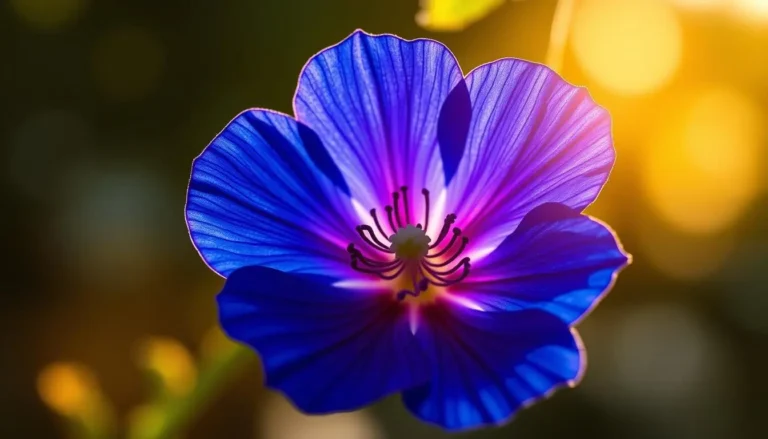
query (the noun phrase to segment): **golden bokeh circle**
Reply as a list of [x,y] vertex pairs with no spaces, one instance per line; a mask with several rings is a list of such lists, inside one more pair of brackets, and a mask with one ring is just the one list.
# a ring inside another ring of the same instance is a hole
[[584,71],[603,86],[619,94],[635,95],[653,92],[670,81],[679,65],[683,46],[681,25],[669,3],[659,0],[584,0],[579,2],[574,15],[572,39],[575,57]]

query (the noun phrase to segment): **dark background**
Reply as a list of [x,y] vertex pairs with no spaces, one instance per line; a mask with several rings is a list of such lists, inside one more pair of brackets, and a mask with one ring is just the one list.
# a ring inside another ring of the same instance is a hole
[[[188,390],[207,361],[230,348],[216,331],[214,300],[222,281],[205,267],[189,241],[182,213],[191,161],[231,118],[247,107],[266,107],[289,113],[299,71],[309,57],[355,30],[439,39],[453,50],[465,70],[506,55],[544,62],[555,1],[545,0],[510,1],[462,31],[440,33],[419,27],[414,18],[419,8],[417,0],[359,1],[6,0],[0,4],[0,182],[0,229],[3,255],[0,318],[0,438],[97,437],[99,431],[118,432],[117,437],[148,438],[175,396]],[[768,438],[768,252],[765,127],[768,118],[768,20],[726,12],[675,9],[682,43],[673,74],[655,87],[629,93],[594,76],[578,50],[566,50],[563,73],[570,82],[587,85],[597,101],[610,109],[614,119],[618,165],[592,213],[614,227],[635,262],[622,273],[614,291],[580,327],[591,362],[582,385],[521,412],[509,426],[462,435],[478,438]],[[395,397],[353,415],[307,419],[293,412],[281,398],[262,388],[258,360],[251,355],[229,373],[227,381],[191,421],[182,438],[254,437],[284,439],[445,437],[440,431],[413,420]],[[603,42],[643,42],[661,34],[656,21],[602,36]],[[627,69],[627,81],[648,76],[622,57],[605,62]],[[686,150],[675,149],[690,138],[705,140]],[[632,46],[611,48],[630,55],[641,50]],[[716,102],[696,114],[697,102]],[[653,50],[641,67],[654,65]]]

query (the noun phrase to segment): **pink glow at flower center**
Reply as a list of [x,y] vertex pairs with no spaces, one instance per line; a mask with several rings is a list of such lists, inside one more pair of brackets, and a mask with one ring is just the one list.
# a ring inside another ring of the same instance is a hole
[[[370,210],[374,226],[363,224],[355,228],[365,244],[373,250],[373,256],[367,256],[352,243],[347,248],[351,258],[351,267],[357,271],[379,277],[381,279],[394,281],[396,297],[403,301],[407,296],[418,297],[431,286],[444,287],[458,283],[468,276],[470,267],[470,257],[459,258],[469,241],[456,226],[451,229],[457,215],[450,214],[445,217],[442,227],[434,241],[427,233],[429,221],[430,200],[428,189],[422,189],[425,209],[423,223],[412,224],[409,209],[408,188],[404,186],[392,194],[393,203],[385,207],[387,223],[383,227],[375,208]],[[450,233],[450,239],[446,239]]]

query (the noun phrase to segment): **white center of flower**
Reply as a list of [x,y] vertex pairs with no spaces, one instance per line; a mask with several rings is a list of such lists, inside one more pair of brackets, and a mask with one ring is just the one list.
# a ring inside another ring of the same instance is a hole
[[406,260],[420,260],[428,254],[429,250],[429,245],[431,238],[427,236],[426,232],[422,229],[409,224],[405,227],[398,229],[396,233],[389,238],[391,243],[390,248],[398,258]]

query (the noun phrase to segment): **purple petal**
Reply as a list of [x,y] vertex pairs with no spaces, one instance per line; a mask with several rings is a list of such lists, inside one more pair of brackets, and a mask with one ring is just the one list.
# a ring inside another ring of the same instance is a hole
[[[309,61],[301,74],[294,102],[296,118],[316,131],[344,176],[353,197],[367,209],[383,207],[391,202],[391,194],[403,185],[409,186],[415,194],[423,188],[436,191],[444,187],[443,159],[449,172],[455,170],[463,148],[463,142],[448,142],[442,152],[438,145],[438,120],[443,104],[451,91],[464,85],[461,71],[454,57],[446,47],[432,40],[404,40],[392,35],[371,35],[358,31],[340,43],[320,52]],[[412,211],[421,211],[420,199],[414,196]],[[460,90],[453,100],[462,101]],[[451,111],[445,117],[455,117],[456,111]]]
[[469,279],[453,288],[454,293],[477,303],[484,309],[507,310],[542,309],[560,318],[568,324],[574,324],[596,305],[609,290],[619,270],[628,263],[628,257],[623,251],[612,231],[606,226],[561,204],[549,203],[537,207],[528,214],[513,233],[492,253],[473,266]]
[[585,89],[570,85],[547,67],[516,59],[502,59],[475,69],[466,77],[472,102],[473,115],[465,153],[456,175],[448,189],[448,210],[457,214],[474,250],[486,252],[496,246],[515,229],[525,214],[538,205],[547,202],[558,202],[580,211],[593,201],[608,177],[614,158],[609,114],[595,103]]
[[518,410],[531,403],[547,396],[556,388],[574,384],[580,377],[583,355],[577,337],[564,322],[545,312],[538,310],[527,310],[515,312],[482,312],[439,303],[423,309],[422,322],[417,333],[429,354],[432,367],[432,380],[427,384],[403,392],[403,398],[408,409],[421,419],[450,430],[461,430],[506,422]]
[[188,193],[186,212],[191,237],[202,257],[213,269],[224,276],[241,267],[252,265],[262,265],[286,271],[341,275],[351,273],[346,246],[357,238],[354,227],[358,223],[349,199],[327,176],[333,163],[322,158],[322,146],[311,131],[288,116],[264,110],[250,110],[242,113],[229,123],[194,162]]
[[327,281],[316,276],[290,274],[262,267],[247,267],[236,271],[229,277],[218,299],[221,325],[229,336],[254,348],[260,355],[266,375],[266,385],[282,392],[302,411],[315,414],[355,410],[393,392],[424,383],[428,378],[425,357],[416,339],[410,331],[405,307],[395,300],[389,291],[351,290],[333,287]]

